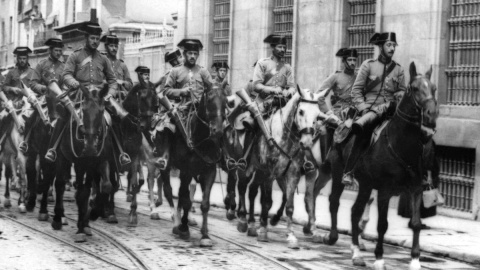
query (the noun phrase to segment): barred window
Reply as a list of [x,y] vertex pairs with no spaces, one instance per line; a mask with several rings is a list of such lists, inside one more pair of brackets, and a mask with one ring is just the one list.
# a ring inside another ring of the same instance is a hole
[[213,21],[214,25],[213,50],[213,63],[222,62],[228,62],[229,44],[230,16],[230,0],[214,0],[214,12]]
[[293,6],[294,0],[274,0],[274,7],[273,11],[274,17],[274,34],[282,35],[286,36],[287,42],[287,50],[285,56],[285,61],[291,64],[292,52],[292,43],[293,21]]
[[448,21],[450,34],[448,61],[448,66],[446,70],[447,80],[447,103],[454,105],[469,105],[476,106],[480,105],[480,95],[479,97],[480,85],[479,79],[480,71],[480,1],[451,0],[451,15]]
[[368,42],[375,31],[375,14],[376,0],[349,0],[350,8],[350,26],[348,27],[349,39],[348,46],[357,50],[359,55],[358,59],[358,63],[363,63],[366,59],[373,58],[374,54],[374,46]]

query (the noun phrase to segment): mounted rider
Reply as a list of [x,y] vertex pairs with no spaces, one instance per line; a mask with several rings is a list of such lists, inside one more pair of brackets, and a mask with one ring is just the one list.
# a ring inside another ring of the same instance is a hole
[[[172,68],[167,78],[164,89],[164,95],[170,100],[177,104],[171,114],[175,121],[176,128],[178,129],[187,144],[191,147],[191,142],[189,137],[185,130],[184,121],[187,117],[193,103],[197,103],[200,101],[205,90],[211,88],[214,82],[209,72],[203,67],[197,64],[196,63],[200,51],[203,47],[202,43],[196,39],[183,39],[177,46],[183,50],[184,64]],[[165,104],[161,103],[166,107]]]
[[402,67],[392,59],[397,44],[396,40],[396,36],[394,32],[387,32],[385,33],[375,33],[371,38],[369,42],[379,47],[380,53],[377,59],[369,59],[363,62],[360,68],[351,93],[354,105],[361,117],[352,124],[352,131],[356,135],[354,144],[351,152],[347,160],[342,181],[343,184],[350,185],[353,183],[353,170],[356,163],[364,149],[368,147],[373,129],[387,117],[393,115],[396,109],[396,100],[403,95],[406,89],[404,71]]
[[225,82],[226,84],[224,88],[225,95],[228,96],[232,95],[232,91],[230,86],[227,81],[227,76],[229,68],[227,62],[217,62],[212,65],[212,68],[214,68],[216,72],[215,82],[219,84],[220,85],[224,83]]
[[[13,52],[16,56],[17,61],[15,67],[8,72],[3,82],[2,95],[2,100],[6,109],[0,116],[0,143],[2,143],[8,130],[6,119],[7,112],[11,114],[17,124],[19,124],[15,110],[21,108],[24,103],[22,99],[24,95],[24,85],[26,86],[30,85],[30,81],[33,75],[34,71],[30,66],[29,61],[29,55],[32,51],[27,47],[17,47]],[[26,150],[26,146],[24,142],[20,142],[20,150],[22,151]]]
[[116,35],[104,35],[100,40],[100,42],[104,42],[105,48],[107,52],[106,56],[111,63],[112,68],[115,75],[117,79],[118,90],[120,94],[125,95],[128,93],[133,86],[133,83],[129,73],[128,68],[122,59],[117,59],[117,56],[119,40]]
[[[117,79],[114,74],[110,60],[109,60],[97,50],[99,43],[102,30],[98,23],[86,22],[80,26],[79,30],[85,33],[86,46],[75,51],[68,57],[62,76],[64,84],[68,89],[77,89],[82,86],[93,90],[95,89],[100,90],[108,86],[108,92],[104,99],[108,105],[113,106],[113,112],[122,118],[128,115],[119,104],[113,98],[117,93]],[[53,163],[56,159],[56,146],[61,136],[63,130],[68,120],[61,116],[58,120],[49,144],[49,149],[46,154],[45,158]],[[130,163],[130,158],[121,151],[120,164],[123,165]],[[83,125],[79,123],[80,129],[83,134]],[[107,85],[103,82],[106,81]]]
[[[337,71],[329,76],[321,85],[318,91],[322,92],[322,95],[319,101],[321,111],[329,116],[334,115],[337,117],[331,117],[327,118],[326,122],[331,124],[328,127],[332,126],[334,128],[337,124],[338,119],[345,121],[350,111],[350,108],[353,104],[351,96],[351,91],[357,75],[355,70],[358,57],[358,53],[356,49],[340,48],[336,54],[336,57],[340,57],[345,68]],[[327,133],[325,147],[322,148],[325,155],[332,144],[334,130],[331,128],[327,128]]]

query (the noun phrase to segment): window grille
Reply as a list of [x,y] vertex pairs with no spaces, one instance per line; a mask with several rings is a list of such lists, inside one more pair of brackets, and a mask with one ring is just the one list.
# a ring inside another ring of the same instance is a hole
[[214,0],[214,14],[213,18],[214,26],[213,49],[213,63],[222,62],[228,62],[229,44],[230,17],[230,0]]
[[291,65],[292,51],[292,43],[293,21],[293,6],[294,0],[274,0],[274,7],[273,11],[274,17],[274,34],[286,36],[287,42],[287,49],[284,60]]
[[376,0],[349,0],[350,8],[350,26],[348,27],[349,39],[348,46],[357,50],[359,56],[357,61],[359,69],[361,63],[362,63],[367,59],[374,58],[374,46],[368,42],[375,31],[375,14]]

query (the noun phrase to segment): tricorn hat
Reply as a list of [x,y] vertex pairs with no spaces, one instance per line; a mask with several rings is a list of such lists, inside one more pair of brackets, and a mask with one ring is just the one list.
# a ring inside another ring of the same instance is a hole
[[338,57],[342,57],[346,58],[351,57],[357,57],[358,59],[358,53],[356,49],[342,48],[336,53],[337,58]]
[[135,70],[135,72],[140,73],[150,73],[150,69],[148,67],[144,66],[138,66]]
[[265,44],[266,43],[268,43],[272,45],[283,44],[281,45],[286,45],[287,43],[286,37],[284,36],[273,34],[268,36],[264,39]]
[[79,29],[82,32],[92,35],[101,35],[102,31],[102,30],[99,24],[94,22],[86,22],[80,26]]
[[63,48],[64,46],[63,41],[61,39],[55,38],[49,38],[45,43],[46,46],[58,48]]
[[218,63],[214,63],[212,66],[212,68],[215,68],[217,70],[221,68],[229,69],[229,67],[227,63],[228,62],[216,62]]
[[117,45],[119,44],[119,40],[117,36],[115,35],[104,35],[100,40],[100,42],[104,42],[106,44],[117,44]]
[[197,39],[184,39],[178,43],[177,47],[178,47],[185,51],[198,51],[202,49],[203,49],[203,44]]
[[393,32],[387,32],[383,33],[374,33],[372,37],[370,38],[369,43],[377,45],[382,44],[388,41],[390,41],[394,42],[398,44],[396,40],[396,34]]
[[181,56],[181,54],[180,50],[177,49],[177,50],[170,52],[165,53],[165,60],[166,64],[167,62],[171,63],[169,62],[179,59],[177,58]]
[[31,49],[28,47],[16,47],[13,52],[13,54],[17,55],[18,56],[28,56],[29,53],[32,53]]

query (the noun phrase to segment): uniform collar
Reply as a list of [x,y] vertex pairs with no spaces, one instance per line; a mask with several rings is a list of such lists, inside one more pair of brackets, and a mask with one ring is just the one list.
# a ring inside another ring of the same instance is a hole
[[91,50],[86,47],[84,47],[84,51],[89,55],[93,55],[92,56],[96,54],[97,53],[97,49]]
[[18,70],[22,72],[26,71],[30,66],[30,65],[28,62],[27,65],[25,68],[21,68],[18,64],[15,65]]
[[116,55],[115,57],[110,56],[107,52],[107,58],[113,62],[115,62],[117,59]]
[[392,58],[388,58],[384,56],[381,53],[378,57],[379,62],[383,63],[384,64],[390,64],[392,62]]
[[59,62],[61,61],[59,59],[55,59],[53,58],[49,55],[48,59],[52,62],[56,63]]
[[273,53],[270,57],[271,60],[277,63],[282,63],[285,61],[283,59],[279,59],[277,62],[275,55],[274,57]]
[[355,69],[352,69],[344,68],[343,72],[346,74],[351,75],[353,75],[355,73]]

